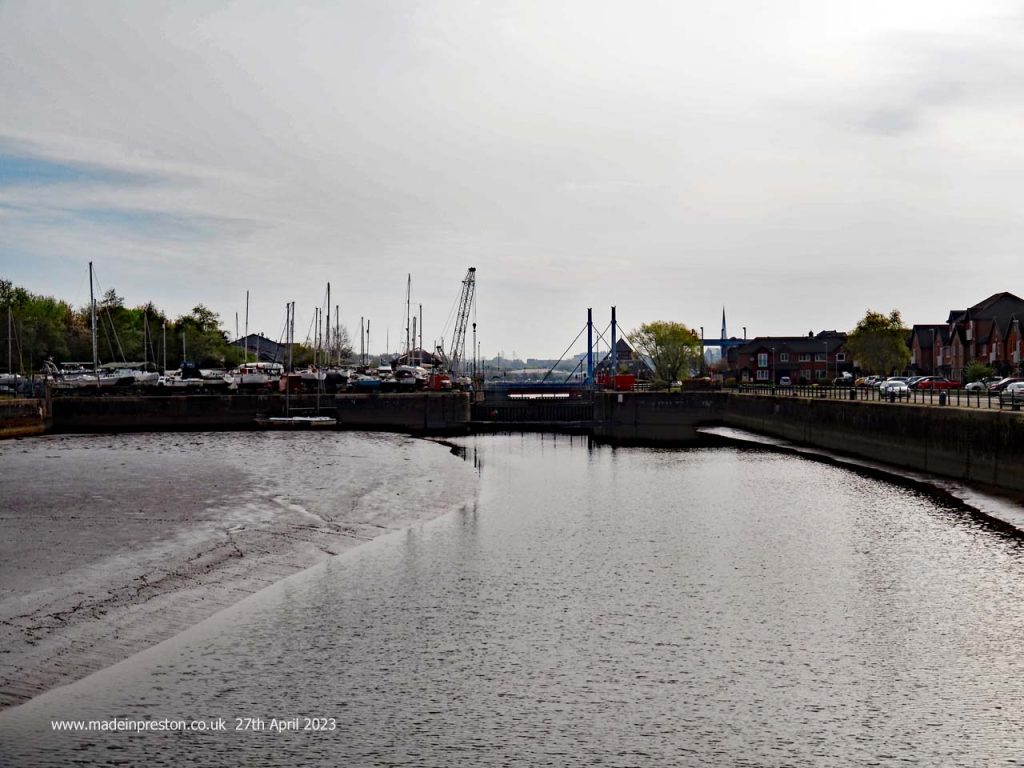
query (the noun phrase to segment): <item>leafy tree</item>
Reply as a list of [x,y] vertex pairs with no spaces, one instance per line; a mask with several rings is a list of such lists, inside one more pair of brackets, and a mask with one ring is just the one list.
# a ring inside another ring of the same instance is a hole
[[965,377],[968,382],[973,382],[985,378],[994,377],[996,373],[995,369],[978,361],[972,361],[965,369]]
[[190,313],[179,318],[174,325],[175,349],[181,351],[184,345],[184,355],[190,360],[200,367],[214,367],[227,365],[228,336],[220,327],[219,315],[199,303]]
[[894,309],[887,315],[869,310],[849,335],[847,339],[846,345],[855,362],[861,369],[884,374],[905,369],[912,357],[907,341],[909,331],[903,327],[903,322],[899,311]]
[[115,289],[111,288],[106,291],[99,303],[99,306],[104,309],[122,308],[124,305],[124,301],[122,297],[117,294]]
[[656,321],[645,324],[628,334],[627,338],[633,347],[641,354],[649,358],[654,366],[655,377],[659,382],[667,383],[688,378],[690,373],[700,362],[702,351],[699,334],[680,323],[668,321]]

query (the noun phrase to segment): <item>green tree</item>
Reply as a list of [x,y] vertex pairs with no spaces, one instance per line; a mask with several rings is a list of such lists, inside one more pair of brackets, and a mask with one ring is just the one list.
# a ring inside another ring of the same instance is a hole
[[681,323],[666,321],[656,321],[645,324],[628,334],[627,338],[633,347],[641,354],[649,358],[654,366],[655,377],[658,382],[667,384],[673,381],[688,378],[691,372],[699,363],[702,352],[700,338],[698,334]]
[[993,377],[996,373],[995,369],[978,361],[972,361],[965,369],[965,375],[966,381],[971,382],[986,378]]
[[910,361],[911,353],[907,341],[910,332],[905,328],[899,311],[895,309],[886,315],[869,309],[848,337],[846,345],[856,364],[863,370],[884,374],[904,370]]
[[177,349],[181,351],[183,338],[185,356],[200,367],[226,366],[228,362],[228,338],[226,332],[220,329],[220,320],[217,314],[200,303],[190,313],[179,318],[175,323],[174,332]]

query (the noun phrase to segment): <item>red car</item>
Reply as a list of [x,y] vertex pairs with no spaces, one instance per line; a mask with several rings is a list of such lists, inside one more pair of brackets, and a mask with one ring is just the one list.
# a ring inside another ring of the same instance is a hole
[[929,376],[920,380],[915,383],[914,388],[923,390],[927,389],[936,390],[941,390],[956,389],[960,387],[959,383],[940,376]]

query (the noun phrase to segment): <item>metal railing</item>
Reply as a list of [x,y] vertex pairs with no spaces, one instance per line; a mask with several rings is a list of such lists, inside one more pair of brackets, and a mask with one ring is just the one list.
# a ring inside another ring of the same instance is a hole
[[980,408],[1020,412],[1024,403],[1024,393],[1019,392],[1003,393],[976,390],[956,389],[913,389],[898,391],[884,392],[875,387],[839,387],[831,385],[799,385],[785,386],[766,384],[740,384],[733,390],[742,394],[780,396],[855,401],[867,401],[924,405],[940,407]]

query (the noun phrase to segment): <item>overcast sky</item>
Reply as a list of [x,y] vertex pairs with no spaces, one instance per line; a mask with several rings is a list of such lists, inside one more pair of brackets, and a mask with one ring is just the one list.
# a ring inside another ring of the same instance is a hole
[[725,305],[731,335],[795,334],[853,327],[867,309],[900,309],[908,323],[935,322],[1000,290],[1024,294],[1021,253],[1024,230],[1024,6],[1018,3],[943,1],[603,2],[468,2],[146,2],[0,1],[0,275],[34,291],[86,304],[90,259],[103,289],[114,287],[132,306],[150,300],[177,316],[200,302],[218,312],[231,334],[251,291],[250,329],[279,338],[287,300],[296,300],[301,337],[330,280],[333,300],[358,347],[359,317],[370,317],[375,351],[402,336],[407,274],[411,272],[414,313],[422,303],[427,345],[443,334],[468,266],[477,267],[478,335],[484,355],[558,357],[584,325],[588,306],[603,329],[614,303],[625,331],[650,320],[676,320],[717,335]]

